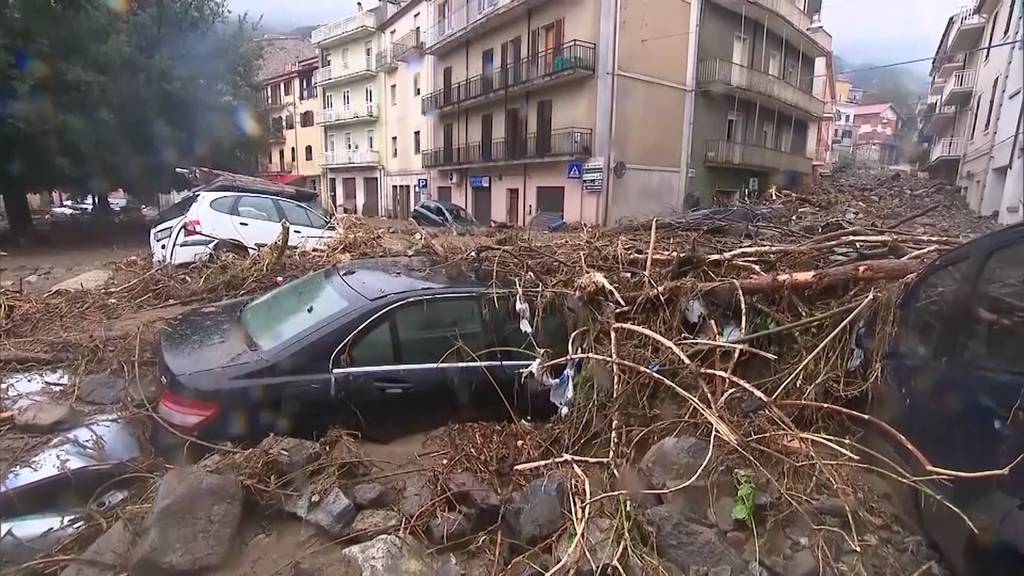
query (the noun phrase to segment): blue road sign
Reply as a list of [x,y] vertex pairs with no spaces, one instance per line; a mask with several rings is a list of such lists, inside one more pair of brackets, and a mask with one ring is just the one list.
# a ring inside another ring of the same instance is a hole
[[424,178],[419,178],[417,182],[417,188],[421,190],[426,190],[428,187],[428,179]]
[[584,171],[584,167],[582,162],[569,162],[567,170],[567,179],[581,179]]

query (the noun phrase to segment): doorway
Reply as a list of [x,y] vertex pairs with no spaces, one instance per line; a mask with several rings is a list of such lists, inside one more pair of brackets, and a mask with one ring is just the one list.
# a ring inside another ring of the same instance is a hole
[[336,178],[330,177],[328,180],[328,190],[330,201],[330,208],[332,213],[336,213],[338,205],[337,200],[337,183]]
[[493,124],[493,117],[490,112],[481,116],[481,127],[480,150],[481,159],[487,161],[492,159]]
[[550,154],[552,150],[552,100],[539,100],[537,104],[536,153],[539,156]]
[[564,214],[564,187],[558,186],[537,186],[537,209],[538,213],[543,212]]
[[520,117],[518,108],[508,108],[505,114],[506,124],[505,126],[506,158],[511,159],[521,158],[523,150]]
[[452,196],[452,186],[439,186],[437,189],[437,200],[440,202],[451,202]]
[[344,213],[355,214],[357,213],[356,190],[356,178],[347,177],[342,179],[342,193],[343,211]]
[[378,177],[364,177],[364,202],[362,212],[363,216],[372,217],[379,217]]
[[482,67],[481,84],[482,92],[485,93],[490,92],[494,87],[494,52],[493,48],[489,48],[482,53]]
[[516,188],[507,188],[506,222],[512,225],[518,225],[519,221],[519,190]]
[[491,220],[491,189],[488,187],[484,188],[473,188],[473,202],[472,211],[475,219],[480,223],[486,226],[490,224]]

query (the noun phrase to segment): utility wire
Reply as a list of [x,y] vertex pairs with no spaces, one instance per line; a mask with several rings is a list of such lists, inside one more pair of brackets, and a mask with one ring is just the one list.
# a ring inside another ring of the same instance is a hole
[[[933,60],[935,56],[930,57],[914,59],[879,65],[875,65],[856,69],[844,70],[836,74],[845,74],[882,69],[911,64],[924,62]],[[1024,42],[1024,38],[1019,40],[1014,40],[988,45],[966,50],[963,52],[975,52]]]

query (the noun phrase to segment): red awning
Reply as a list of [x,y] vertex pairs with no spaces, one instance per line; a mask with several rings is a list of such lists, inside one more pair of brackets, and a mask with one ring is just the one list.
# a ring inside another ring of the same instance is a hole
[[267,176],[266,179],[272,182],[285,185],[289,185],[298,180],[302,179],[302,176],[295,174],[277,174],[279,175]]

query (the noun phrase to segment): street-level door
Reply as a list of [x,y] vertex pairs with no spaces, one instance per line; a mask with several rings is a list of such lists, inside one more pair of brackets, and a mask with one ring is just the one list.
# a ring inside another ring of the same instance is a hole
[[440,202],[451,202],[452,198],[452,186],[439,186],[437,189],[437,200]]
[[375,217],[379,216],[379,203],[378,178],[374,177],[364,177],[364,201],[362,215],[369,217]]
[[519,221],[519,192],[518,188],[508,188],[507,193],[506,222],[512,225],[517,225]]
[[489,225],[491,221],[491,191],[490,187],[473,188],[473,202],[472,209],[474,217],[478,222],[484,225]]
[[551,187],[539,186],[537,189],[537,208],[538,212],[542,212],[564,214],[564,187]]
[[355,214],[357,212],[356,199],[356,178],[347,177],[342,179],[342,191],[343,213]]

